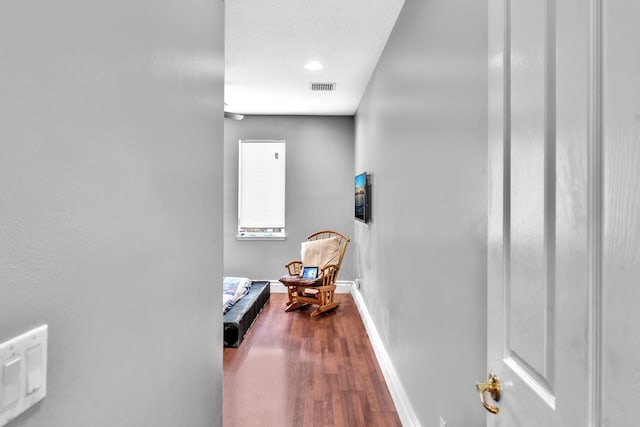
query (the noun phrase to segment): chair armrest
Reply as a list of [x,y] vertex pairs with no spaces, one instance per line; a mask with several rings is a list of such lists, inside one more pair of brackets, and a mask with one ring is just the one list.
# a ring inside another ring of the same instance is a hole
[[323,280],[323,286],[335,285],[335,281],[337,277],[340,267],[336,264],[326,264],[321,270],[321,276]]
[[299,275],[301,271],[302,262],[299,260],[293,260],[284,265],[286,269],[287,267],[288,273],[288,274],[292,276]]

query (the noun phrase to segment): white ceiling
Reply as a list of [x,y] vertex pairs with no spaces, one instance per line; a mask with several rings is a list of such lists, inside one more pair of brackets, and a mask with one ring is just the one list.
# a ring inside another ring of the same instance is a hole
[[[359,102],[405,0],[226,0],[225,45],[225,111],[243,114],[294,115],[355,115]],[[310,82],[336,82],[336,91],[326,92],[310,91]],[[309,71],[303,66],[313,59],[325,65],[321,71]]]

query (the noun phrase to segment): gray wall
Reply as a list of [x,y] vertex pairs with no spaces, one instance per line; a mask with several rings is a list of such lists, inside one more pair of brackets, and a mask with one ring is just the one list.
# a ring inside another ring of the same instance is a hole
[[223,27],[223,1],[189,0],[178,2],[135,1],[84,2],[79,0],[1,2],[0,7],[0,307],[0,342],[41,324],[49,323],[49,354],[48,397],[11,424],[23,427],[221,426],[222,349],[221,306],[222,247]]
[[[284,265],[288,260],[300,258],[300,244],[310,232],[325,229],[335,229],[353,238],[354,184],[354,117],[292,116],[247,116],[241,122],[225,118],[224,227],[224,274],[230,276],[245,276],[254,279],[276,280],[286,272]],[[284,241],[237,241],[238,143],[239,139],[285,139],[287,144],[286,187],[286,226],[288,238]],[[354,279],[352,247],[348,247],[338,280],[350,280]]]
[[368,225],[356,224],[354,241],[358,254],[357,275],[362,279],[361,292],[412,405],[423,426],[437,426],[439,415],[451,426],[484,426],[485,415],[474,389],[474,382],[486,377],[486,331],[487,101],[487,3],[474,0],[438,0],[425,2],[407,0],[356,115],[356,169],[372,173],[373,221]]

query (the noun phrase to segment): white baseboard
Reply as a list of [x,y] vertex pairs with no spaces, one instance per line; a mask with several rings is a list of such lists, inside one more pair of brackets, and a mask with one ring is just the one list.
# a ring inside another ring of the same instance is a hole
[[[349,281],[336,281],[336,294],[344,294],[351,293],[352,285],[353,287],[353,282]],[[282,283],[276,280],[270,280],[270,293],[286,293],[287,289]]]
[[362,319],[366,330],[368,334],[377,359],[395,405],[401,422],[404,427],[420,427],[420,423],[405,392],[394,367],[384,346],[381,338],[369,313],[362,296],[359,290],[353,285],[351,291],[354,300]]

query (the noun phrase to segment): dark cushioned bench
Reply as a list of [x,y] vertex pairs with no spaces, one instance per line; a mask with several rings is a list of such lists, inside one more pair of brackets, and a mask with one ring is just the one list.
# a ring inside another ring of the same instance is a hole
[[248,294],[243,297],[223,316],[224,332],[224,347],[238,347],[251,326],[270,297],[270,282],[266,281],[252,281],[252,285]]

